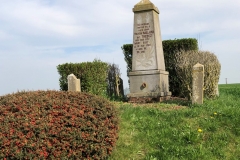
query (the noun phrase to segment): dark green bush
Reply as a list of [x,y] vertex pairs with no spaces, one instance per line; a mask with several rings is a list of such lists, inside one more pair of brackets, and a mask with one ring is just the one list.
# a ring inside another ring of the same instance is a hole
[[169,89],[175,97],[176,96],[180,96],[181,92],[181,88],[178,87],[182,85],[181,82],[181,81],[177,75],[174,59],[175,58],[175,54],[180,51],[189,51],[193,50],[197,51],[198,49],[198,43],[196,39],[192,38],[187,38],[183,39],[167,40],[165,40],[163,42],[163,48],[165,63],[166,71],[170,72],[169,73]]
[[130,44],[126,44],[121,47],[123,51],[124,56],[125,58],[124,59],[127,64],[127,73],[132,71],[132,46],[134,45]]
[[119,97],[119,98],[124,96],[123,91],[123,82],[121,81],[119,85],[119,93],[120,91],[119,95],[116,90],[116,78],[117,76],[120,80],[121,79],[120,75],[121,75],[118,65],[109,63],[103,62],[99,60],[94,60],[93,62],[71,63],[67,63],[59,65],[57,67],[58,72],[60,76],[59,80],[60,86],[60,90],[64,91],[68,91],[68,87],[67,76],[73,73],[79,80],[80,78],[81,86],[81,91],[95,94],[96,95],[100,95],[106,97],[106,96],[111,99]]
[[121,73],[120,72],[119,66],[115,64],[109,64],[108,74],[107,81],[108,85],[107,89],[107,93],[108,97],[112,100],[117,99],[123,99],[124,95],[123,84],[123,82],[120,76]]
[[73,63],[67,63],[59,65],[57,67],[58,72],[60,76],[59,80],[60,86],[60,90],[64,91],[68,91],[68,87],[67,76],[73,73],[76,77],[80,79],[81,83],[81,91],[95,94],[96,95],[106,96],[107,92],[106,93],[107,85],[107,80],[108,64],[99,60],[94,60],[93,62]]
[[118,120],[115,108],[109,101],[100,97],[91,94],[74,92],[52,91],[33,91],[29,92],[20,92],[3,96],[0,97],[0,159],[35,159],[33,158],[42,159],[104,159],[111,153],[117,140]]

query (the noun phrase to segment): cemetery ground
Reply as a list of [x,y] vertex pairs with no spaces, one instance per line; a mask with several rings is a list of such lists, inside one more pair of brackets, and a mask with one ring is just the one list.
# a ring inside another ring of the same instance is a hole
[[119,138],[113,153],[108,159],[111,160],[136,160],[140,159],[155,160],[164,159],[162,160],[187,159],[240,159],[240,84],[228,84],[226,85],[219,85],[220,95],[219,97],[213,100],[209,100],[205,99],[203,105],[193,105],[190,103],[185,101],[177,100],[168,101],[163,103],[143,104],[132,104],[120,102],[115,102],[119,109],[120,119],[120,125]]

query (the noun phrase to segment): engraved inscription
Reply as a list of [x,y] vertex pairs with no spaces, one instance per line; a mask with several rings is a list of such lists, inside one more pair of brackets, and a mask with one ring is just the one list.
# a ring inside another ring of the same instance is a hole
[[151,14],[150,13],[147,13],[143,14],[137,15],[136,24],[135,23],[134,34],[134,39],[133,48],[134,52],[136,55],[136,66],[138,67],[147,68],[152,66],[155,65],[154,57],[155,55],[155,49],[154,32]]

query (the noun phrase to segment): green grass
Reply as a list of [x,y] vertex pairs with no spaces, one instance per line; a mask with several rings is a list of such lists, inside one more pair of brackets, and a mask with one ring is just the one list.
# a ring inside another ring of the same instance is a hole
[[[181,101],[170,101],[163,103],[159,103],[144,105],[140,105],[124,103],[116,103],[120,111],[120,129],[118,142],[112,154],[108,159],[111,160],[136,160],[140,159],[151,160],[161,160],[196,159],[216,160],[221,159],[240,159],[240,84],[230,84],[226,85],[219,85],[220,93],[220,97],[213,100],[204,100],[204,105],[194,105]],[[200,128],[203,132],[198,132]]]

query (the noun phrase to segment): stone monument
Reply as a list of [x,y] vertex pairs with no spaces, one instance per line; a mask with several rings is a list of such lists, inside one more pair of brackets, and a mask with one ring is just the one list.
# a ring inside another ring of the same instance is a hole
[[192,75],[193,79],[192,84],[192,103],[195,104],[203,104],[203,96],[204,80],[204,65],[197,63],[197,64],[193,66],[193,71]]
[[81,92],[80,81],[80,79],[77,79],[75,75],[74,74],[70,74],[70,76],[69,74],[67,78],[68,80],[68,91],[74,91]]
[[165,69],[165,64],[163,52],[161,34],[160,30],[159,15],[159,11],[157,7],[152,3],[148,0],[142,0],[133,7],[134,16],[133,44],[132,71],[128,73],[130,81],[130,92],[127,96],[130,102],[150,102],[153,100],[161,101],[170,97],[172,92],[169,92],[169,84],[168,77],[169,73]]

